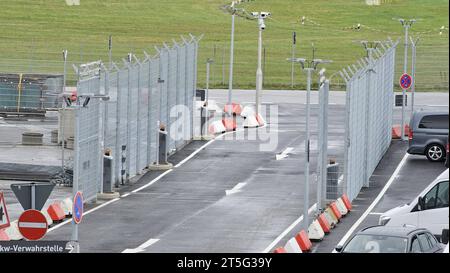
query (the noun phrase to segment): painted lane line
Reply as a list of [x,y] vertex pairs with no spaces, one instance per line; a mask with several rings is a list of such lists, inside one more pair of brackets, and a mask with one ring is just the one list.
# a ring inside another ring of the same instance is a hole
[[173,169],[169,169],[171,170],[168,170],[163,173],[145,185],[142,186],[130,192],[132,193],[136,193],[148,187],[157,182],[162,178],[168,174],[169,173],[173,171]]
[[[273,249],[288,233],[292,231],[292,229],[298,225],[303,219],[303,214],[296,220],[285,230],[267,247],[261,252],[266,253],[267,253]],[[316,208],[316,202],[314,205],[309,208],[308,212],[309,214],[313,212]]]
[[126,249],[121,253],[137,253],[145,251],[148,247],[159,241],[159,239],[149,239],[149,240],[142,244],[136,248],[132,249]]
[[384,213],[378,212],[370,212],[369,215],[381,215]]
[[[156,178],[151,181],[145,185],[135,190],[120,197],[113,199],[85,212],[84,215],[87,215],[99,209],[117,201],[139,191],[146,188],[151,185],[155,183],[169,173],[173,171],[173,169],[166,171]],[[238,131],[242,131],[242,129],[237,130],[225,133],[224,133],[209,141],[204,145],[195,151],[185,159],[183,160],[174,167],[178,168],[205,148],[215,141],[217,138],[222,137],[229,134],[234,133]],[[48,230],[47,234],[48,233],[61,227],[67,224],[72,222],[72,220],[68,219],[56,225],[49,229]],[[264,126],[257,128],[265,128],[266,126],[265,124]]]
[[238,183],[237,185],[230,190],[226,190],[226,195],[229,195],[240,192],[241,190],[247,183]]
[[295,149],[292,147],[288,147],[280,154],[276,154],[276,160],[280,160],[285,158],[289,156],[288,155]]
[[[386,184],[372,203],[366,210],[363,214],[353,225],[343,237],[339,242],[337,245],[343,245],[354,232],[356,229],[369,214],[378,203],[391,185],[394,182],[403,166],[406,162],[409,156],[409,154],[405,154],[405,155]],[[334,249],[331,253],[337,253]]]
[[[145,185],[122,196],[118,198],[113,199],[98,206],[92,209],[85,212],[84,215],[87,215],[99,209],[117,201],[128,196],[132,194],[140,191],[155,183],[169,173],[173,171],[173,169],[166,171]],[[70,219],[62,222],[47,230],[50,232],[59,228],[73,221]],[[214,139],[212,140],[211,140],[207,143],[195,151],[194,153],[198,153],[200,150],[204,148],[206,144],[208,144],[212,143]],[[179,167],[180,166],[188,160],[185,160],[176,165],[175,167]],[[189,159],[193,157],[194,156],[189,156]]]
[[[87,215],[101,208],[117,201],[121,199],[119,198],[115,198],[96,207],[92,209],[85,212],[84,215]],[[61,227],[67,224],[72,222],[72,220],[70,219],[68,220],[66,220],[56,225],[49,229],[48,228],[48,233]]]

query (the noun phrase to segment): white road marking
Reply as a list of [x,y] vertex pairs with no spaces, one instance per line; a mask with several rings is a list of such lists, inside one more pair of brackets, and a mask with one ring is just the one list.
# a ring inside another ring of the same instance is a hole
[[369,215],[381,215],[384,213],[378,212],[373,212],[369,213]]
[[137,253],[145,251],[145,249],[152,245],[153,244],[159,241],[159,239],[149,239],[149,240],[142,244],[136,248],[132,249],[126,249],[121,253]]
[[[355,230],[369,214],[378,203],[391,185],[394,182],[403,166],[406,162],[409,156],[409,154],[405,154],[405,155],[386,184],[375,199],[362,215],[353,225],[343,237],[339,242],[337,245],[343,245],[353,233]],[[332,253],[336,253],[335,249],[334,251],[333,249]]]
[[[302,215],[296,220],[285,230],[267,247],[263,250],[263,253],[267,253],[273,249],[287,234],[303,220],[303,215]],[[309,208],[308,213],[310,213],[316,209],[316,202],[314,205]]]
[[[87,215],[99,209],[117,201],[130,195],[134,193],[138,192],[146,188],[160,180],[162,178],[169,173],[173,171],[173,169],[166,171],[148,183],[135,190],[122,196],[118,198],[113,199],[85,212],[84,211],[84,215]],[[179,167],[190,159],[201,150],[213,142],[217,137],[216,138],[209,141],[204,145],[195,151],[189,157],[185,159],[175,166],[175,168]],[[62,222],[56,225],[49,229],[47,233],[48,233],[61,227],[73,221],[70,219]],[[222,134],[218,136],[218,137],[226,135],[227,133]],[[233,133],[234,132],[230,132],[228,133]]]
[[241,191],[241,189],[248,183],[239,183],[234,187],[232,187],[234,188],[230,190],[226,190],[226,195],[230,195]]
[[280,160],[285,158],[288,157],[289,153],[290,153],[295,149],[292,147],[287,147],[281,154],[277,154],[276,156],[276,160]]

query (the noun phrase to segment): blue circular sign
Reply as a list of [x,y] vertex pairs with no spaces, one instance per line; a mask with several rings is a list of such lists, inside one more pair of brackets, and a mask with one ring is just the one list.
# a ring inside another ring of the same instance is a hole
[[81,222],[83,215],[83,197],[81,192],[77,192],[74,198],[73,205],[73,219],[76,224],[78,224]]
[[407,89],[411,87],[412,81],[412,77],[409,75],[405,73],[406,74],[403,74],[400,78],[400,85],[403,89]]

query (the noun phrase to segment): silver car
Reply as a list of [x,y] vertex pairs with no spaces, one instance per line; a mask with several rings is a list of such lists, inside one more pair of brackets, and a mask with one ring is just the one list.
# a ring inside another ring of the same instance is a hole
[[409,154],[424,155],[431,161],[435,162],[440,161],[444,161],[446,157],[446,149],[447,139],[449,132],[449,112],[444,112],[418,111],[419,112],[414,112],[411,118],[409,132],[409,147],[407,151]]

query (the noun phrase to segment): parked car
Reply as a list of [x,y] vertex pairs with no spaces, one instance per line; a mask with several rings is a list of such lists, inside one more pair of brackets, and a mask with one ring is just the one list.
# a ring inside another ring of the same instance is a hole
[[389,210],[382,214],[379,219],[379,224],[382,225],[397,226],[410,225],[428,229],[438,238],[440,239],[443,229],[449,229],[449,170],[447,169],[441,174],[430,184],[415,198],[409,203]]
[[355,234],[342,246],[337,246],[335,250],[341,253],[438,253],[443,251],[443,247],[433,235],[431,232],[426,229],[407,226],[400,227],[382,226],[375,226],[371,227],[365,228]]
[[409,127],[409,147],[407,151],[409,154],[424,155],[432,162],[443,161],[446,157],[446,147],[449,130],[449,112],[444,112],[417,111],[412,115]]

